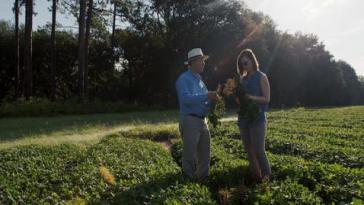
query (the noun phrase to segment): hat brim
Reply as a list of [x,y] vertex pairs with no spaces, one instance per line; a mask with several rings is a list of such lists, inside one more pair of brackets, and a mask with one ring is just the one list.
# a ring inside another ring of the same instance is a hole
[[185,65],[187,65],[192,61],[198,59],[203,58],[203,60],[206,60],[210,57],[208,55],[204,55],[202,56],[196,56],[191,58],[184,62]]

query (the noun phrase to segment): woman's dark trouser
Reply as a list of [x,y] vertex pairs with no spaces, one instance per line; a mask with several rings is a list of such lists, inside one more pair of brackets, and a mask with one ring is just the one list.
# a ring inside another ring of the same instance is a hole
[[245,128],[239,126],[240,131],[240,135],[243,141],[244,147],[248,157],[250,169],[253,173],[255,178],[260,179],[271,175],[271,170],[270,166],[265,150],[265,140],[266,126],[265,122],[256,126]]

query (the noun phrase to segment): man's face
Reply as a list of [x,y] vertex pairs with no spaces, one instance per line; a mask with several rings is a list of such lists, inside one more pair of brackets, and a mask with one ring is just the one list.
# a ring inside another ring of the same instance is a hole
[[202,73],[204,69],[205,63],[205,62],[204,58],[200,58],[196,59],[190,62],[190,65],[193,71],[195,71],[197,73]]

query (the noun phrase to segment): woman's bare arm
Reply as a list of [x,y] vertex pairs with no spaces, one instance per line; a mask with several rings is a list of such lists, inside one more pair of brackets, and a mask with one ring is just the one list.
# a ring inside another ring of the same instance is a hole
[[248,95],[248,98],[260,104],[268,104],[270,101],[270,86],[269,81],[266,75],[262,75],[261,80],[261,82],[262,96],[256,96]]

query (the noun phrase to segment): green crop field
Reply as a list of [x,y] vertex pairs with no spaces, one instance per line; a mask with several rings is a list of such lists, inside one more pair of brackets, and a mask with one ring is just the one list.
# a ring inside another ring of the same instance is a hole
[[186,180],[181,175],[181,157],[182,145],[177,126],[178,113],[174,111],[166,112],[147,112],[116,114],[104,114],[39,118],[22,118],[0,119],[0,204],[255,204],[364,204],[364,106],[351,107],[312,109],[301,108],[284,110],[273,110],[268,113],[268,128],[266,140],[266,147],[272,170],[271,183],[251,184],[247,183],[248,173],[248,164],[234,116],[230,114],[217,129],[211,128],[212,140],[210,177],[206,183],[200,184]]

